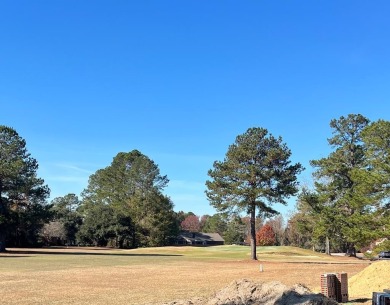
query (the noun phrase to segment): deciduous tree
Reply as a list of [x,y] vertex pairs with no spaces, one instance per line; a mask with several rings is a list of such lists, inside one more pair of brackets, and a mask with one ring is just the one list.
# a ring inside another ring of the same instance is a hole
[[266,222],[266,225],[270,225],[274,233],[275,233],[276,245],[283,245],[284,239],[285,226],[283,217],[282,215],[278,215],[270,219]]
[[275,233],[270,225],[266,224],[257,232],[256,237],[256,244],[260,246],[271,246],[275,245],[276,241]]
[[62,223],[58,221],[52,221],[50,222],[45,224],[42,229],[41,231],[41,235],[44,241],[47,246],[52,245],[56,245],[60,244],[62,240],[66,238],[66,232]]
[[198,216],[194,215],[188,215],[181,223],[181,229],[184,230],[192,232],[199,232],[200,230],[200,221]]

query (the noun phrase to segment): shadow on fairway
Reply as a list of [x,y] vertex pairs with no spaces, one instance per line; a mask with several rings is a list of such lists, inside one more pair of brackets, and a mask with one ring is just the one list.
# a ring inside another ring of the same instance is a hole
[[[135,257],[176,257],[181,256],[183,255],[173,254],[145,254],[139,253],[141,254],[131,253],[108,253],[102,252],[98,253],[94,252],[67,251],[42,251],[37,249],[38,250],[9,250],[8,249],[7,254],[16,254],[31,255],[35,254],[52,255],[68,255],[101,256],[112,256]],[[3,257],[13,257],[8,255]],[[12,256],[15,257],[21,257],[19,256]]]
[[0,255],[0,258],[21,258],[32,257],[29,255],[19,255],[15,256],[11,255],[5,256],[7,255]]

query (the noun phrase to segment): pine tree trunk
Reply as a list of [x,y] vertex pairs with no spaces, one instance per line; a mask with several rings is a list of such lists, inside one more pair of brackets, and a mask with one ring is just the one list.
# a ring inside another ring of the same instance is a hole
[[328,255],[330,255],[330,244],[328,236],[326,236],[325,247],[325,253]]
[[1,227],[0,230],[0,253],[3,252],[5,252],[6,251],[5,244],[6,237],[4,231],[4,229],[3,231]]
[[250,221],[251,240],[251,256],[252,260],[257,260],[256,247],[256,232],[255,227],[256,229],[255,223],[256,217],[255,208],[255,204],[252,204],[251,210]]
[[349,256],[356,257],[356,249],[353,243],[348,243],[347,253]]

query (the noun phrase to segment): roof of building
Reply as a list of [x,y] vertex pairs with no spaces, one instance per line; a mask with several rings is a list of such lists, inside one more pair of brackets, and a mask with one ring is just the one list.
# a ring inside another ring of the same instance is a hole
[[181,232],[179,235],[179,237],[181,237],[189,241],[193,241],[204,242],[202,241],[209,242],[224,242],[224,240],[218,233],[214,233],[194,232]]

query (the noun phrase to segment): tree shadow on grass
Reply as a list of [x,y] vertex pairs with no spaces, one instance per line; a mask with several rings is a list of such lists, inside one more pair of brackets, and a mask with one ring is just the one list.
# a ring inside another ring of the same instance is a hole
[[[353,299],[348,301],[348,303],[361,304],[371,304],[372,299],[370,298],[360,298],[356,299]],[[368,302],[370,303],[367,303]]]
[[31,255],[16,255],[18,256],[14,255],[0,255],[0,258],[22,258],[31,257]]
[[[100,253],[93,252],[71,251],[57,251],[59,250],[50,251],[34,250],[30,249],[28,250],[7,250],[7,254],[14,254],[19,256],[10,256],[8,255],[3,257],[21,257],[17,254],[28,255],[38,254],[49,255],[72,255],[95,256],[106,256],[139,257],[178,257],[183,255],[175,254],[157,254],[149,253],[151,254],[139,253],[112,253],[98,252]],[[94,251],[96,250],[91,250]]]

